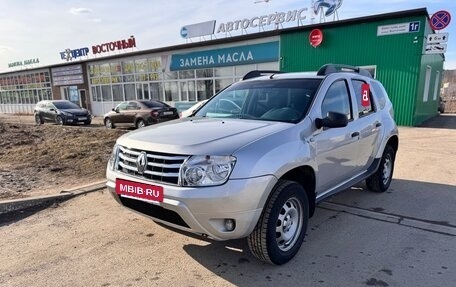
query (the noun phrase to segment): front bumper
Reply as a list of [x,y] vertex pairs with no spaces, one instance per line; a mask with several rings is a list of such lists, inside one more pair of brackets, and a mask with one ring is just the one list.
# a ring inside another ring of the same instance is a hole
[[[204,187],[195,188],[175,186],[146,181],[107,170],[107,187],[111,194],[118,203],[134,211],[151,218],[156,221],[175,228],[196,234],[204,235],[216,240],[226,240],[246,237],[251,233],[257,222],[270,192],[278,180],[273,176],[266,176],[244,179],[230,180],[225,184],[220,186]],[[156,202],[118,195],[115,190],[115,178],[157,185],[164,187],[164,202]],[[235,219],[235,229],[229,232],[225,227],[225,219]]]

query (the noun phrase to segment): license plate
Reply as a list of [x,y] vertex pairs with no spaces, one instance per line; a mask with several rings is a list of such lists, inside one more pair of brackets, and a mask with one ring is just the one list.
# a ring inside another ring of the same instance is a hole
[[171,115],[174,113],[171,111],[167,111],[162,113],[165,115]]
[[116,179],[116,193],[120,195],[124,195],[158,202],[163,202],[163,187],[130,181],[120,179]]
[[85,117],[79,117],[78,120],[81,121],[87,120],[87,118]]

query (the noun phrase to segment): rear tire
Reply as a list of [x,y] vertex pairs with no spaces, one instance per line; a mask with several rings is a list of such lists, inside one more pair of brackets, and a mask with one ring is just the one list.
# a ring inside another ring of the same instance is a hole
[[298,252],[305,236],[309,215],[309,206],[307,194],[302,186],[296,182],[285,180],[279,180],[273,190],[272,194],[267,203],[253,232],[249,235],[247,239],[249,247],[253,255],[262,261],[273,264],[280,265],[285,263],[292,259]]
[[146,125],[145,121],[141,119],[140,119],[136,121],[136,128],[139,129],[145,127]]
[[394,169],[395,155],[395,151],[390,145],[386,145],[381,159],[380,164],[376,172],[368,178],[366,180],[366,185],[368,189],[372,191],[381,193],[386,191],[389,187],[392,179]]

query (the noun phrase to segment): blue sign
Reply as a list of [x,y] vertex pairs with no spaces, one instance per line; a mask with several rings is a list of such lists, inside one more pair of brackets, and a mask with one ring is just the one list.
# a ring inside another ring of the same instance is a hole
[[195,52],[184,54],[173,54],[171,58],[170,70],[172,71],[181,70],[228,66],[241,65],[257,63],[278,61],[279,57],[279,41],[259,44],[242,46]]
[[410,22],[409,25],[409,32],[418,32],[420,27],[420,22],[418,21],[416,22]]
[[181,30],[180,35],[181,33],[181,37],[186,38],[187,38],[188,34],[188,29],[186,27],[182,27]]
[[449,24],[451,20],[451,16],[449,12],[442,10],[433,14],[433,15],[430,20],[430,24],[433,29],[436,30],[440,30],[446,28]]

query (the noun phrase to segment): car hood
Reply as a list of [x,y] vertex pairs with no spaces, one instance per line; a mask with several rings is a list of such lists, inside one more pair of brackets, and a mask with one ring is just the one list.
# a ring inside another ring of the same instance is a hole
[[175,154],[196,155],[231,155],[238,149],[254,141],[287,128],[293,125],[288,123],[260,121],[236,119],[184,118],[155,125],[144,128],[125,134],[118,139],[117,143],[130,148]]

